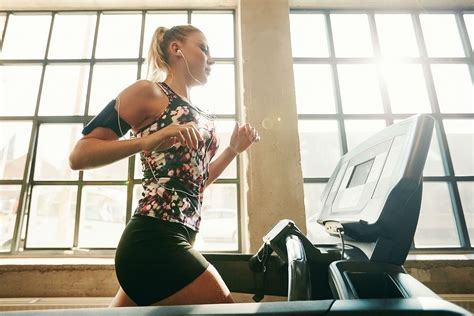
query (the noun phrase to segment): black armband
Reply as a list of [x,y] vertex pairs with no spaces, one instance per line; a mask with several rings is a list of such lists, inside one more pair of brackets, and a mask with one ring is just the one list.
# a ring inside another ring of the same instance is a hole
[[120,137],[127,133],[131,129],[130,125],[119,117],[117,112],[115,109],[116,100],[114,99],[96,116],[86,125],[82,131],[83,136],[88,134],[97,127],[104,127],[112,129],[115,133],[117,135]]

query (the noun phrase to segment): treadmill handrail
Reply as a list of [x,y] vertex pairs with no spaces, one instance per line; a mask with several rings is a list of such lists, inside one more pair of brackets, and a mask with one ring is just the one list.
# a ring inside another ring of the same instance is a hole
[[310,271],[302,241],[296,234],[289,234],[286,238],[285,242],[288,258],[288,301],[306,300],[310,300],[312,295]]

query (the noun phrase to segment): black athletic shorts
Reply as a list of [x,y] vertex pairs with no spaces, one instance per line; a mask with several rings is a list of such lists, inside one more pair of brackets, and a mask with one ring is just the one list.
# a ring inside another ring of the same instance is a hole
[[192,247],[196,236],[196,232],[182,224],[165,221],[156,218],[143,215],[134,215],[125,228],[116,251],[115,260],[115,268],[118,281],[125,292],[138,306],[146,306],[157,302],[175,293],[190,283],[205,271],[209,265],[208,261],[197,251]]

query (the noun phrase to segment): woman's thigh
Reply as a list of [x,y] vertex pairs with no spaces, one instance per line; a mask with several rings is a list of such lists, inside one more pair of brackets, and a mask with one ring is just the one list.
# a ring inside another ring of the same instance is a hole
[[210,264],[206,270],[194,280],[179,291],[151,305],[179,305],[202,304],[230,303],[234,302],[228,288],[217,270]]

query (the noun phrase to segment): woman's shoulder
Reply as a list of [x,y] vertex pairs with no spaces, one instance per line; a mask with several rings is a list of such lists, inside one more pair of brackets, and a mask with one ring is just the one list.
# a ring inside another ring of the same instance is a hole
[[118,96],[120,107],[120,116],[127,121],[132,128],[135,129],[141,126],[153,116],[157,109],[162,107],[161,104],[165,102],[164,98],[166,98],[161,90],[153,81],[145,80],[138,80],[133,83],[120,92]]
[[125,107],[130,107],[146,113],[154,109],[157,105],[162,104],[166,104],[167,97],[166,96],[156,82],[148,80],[138,80],[123,90],[119,95],[122,102],[126,104]]
[[159,97],[163,95],[163,93],[159,87],[158,87],[157,83],[149,80],[143,79],[139,80],[138,80],[132,84],[127,88],[123,91],[125,92],[128,90],[129,93],[134,95],[137,98],[154,98]]

